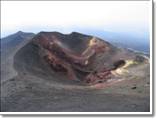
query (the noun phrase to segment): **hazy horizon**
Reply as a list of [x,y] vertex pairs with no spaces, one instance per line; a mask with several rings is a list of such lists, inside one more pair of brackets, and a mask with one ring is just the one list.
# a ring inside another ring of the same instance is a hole
[[150,2],[148,1],[91,1],[93,2],[87,1],[2,1],[1,16],[1,37],[3,37],[20,30],[28,32],[38,32],[41,30],[47,30],[52,31],[52,29],[66,33],[80,29],[92,29],[108,31],[115,32],[120,31],[135,32],[136,34],[140,34],[144,31],[149,31],[149,22]]
[[[41,31],[56,31],[61,32],[66,34],[74,31],[79,32],[86,34],[95,35],[102,38],[108,38],[105,40],[109,40],[124,42],[132,42],[136,41],[137,43],[149,45],[150,39],[149,40],[150,28],[150,17],[151,5],[149,1],[91,1],[93,2],[87,1],[2,1],[1,16],[1,38],[17,32],[17,31],[30,32],[37,33]],[[119,40],[122,36],[122,41]],[[116,39],[118,34],[118,39]]]

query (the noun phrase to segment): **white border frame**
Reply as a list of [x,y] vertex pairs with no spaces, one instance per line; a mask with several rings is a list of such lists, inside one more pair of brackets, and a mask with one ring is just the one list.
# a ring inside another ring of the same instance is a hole
[[[59,116],[64,116],[68,115],[66,116],[72,115],[70,116],[74,115],[72,116],[78,115],[76,116],[81,115],[99,115],[97,116],[102,115],[130,115],[134,116],[135,115],[144,115],[149,116],[153,115],[154,107],[152,105],[154,102],[153,97],[154,87],[152,83],[155,81],[153,81],[154,75],[152,71],[153,69],[152,64],[154,59],[151,58],[154,58],[153,54],[152,54],[154,49],[153,45],[155,44],[153,44],[154,36],[153,38],[154,33],[152,25],[154,21],[153,18],[154,17],[153,14],[154,13],[153,10],[154,10],[153,5],[153,0],[136,0],[139,1],[149,1],[150,5],[148,6],[150,6],[149,17],[150,25],[149,23],[150,39],[150,112],[0,112],[0,115],[22,115],[20,116],[25,115],[51,115],[56,116],[54,115]],[[123,1],[125,0],[123,0],[116,0],[120,2]],[[104,1],[102,0],[97,0],[100,1]],[[117,1],[115,0],[110,0],[113,1]],[[132,1],[136,1],[134,0],[129,0]],[[34,0],[37,1],[39,0]],[[63,0],[58,0],[61,1]],[[89,0],[84,0],[87,1]],[[79,0],[81,1],[83,0]]]

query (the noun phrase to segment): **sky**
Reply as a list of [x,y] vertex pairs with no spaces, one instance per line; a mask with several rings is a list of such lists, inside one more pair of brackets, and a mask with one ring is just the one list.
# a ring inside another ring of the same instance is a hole
[[1,1],[1,37],[3,37],[16,32],[20,30],[27,32],[34,32],[36,33],[42,31],[59,31],[65,33],[69,33],[73,31],[77,31],[77,29],[91,29],[104,31],[118,32],[120,31],[125,32],[129,32],[138,34],[142,34],[149,31],[149,25],[150,21],[149,17],[151,8],[150,7],[150,2],[148,1],[92,1]]

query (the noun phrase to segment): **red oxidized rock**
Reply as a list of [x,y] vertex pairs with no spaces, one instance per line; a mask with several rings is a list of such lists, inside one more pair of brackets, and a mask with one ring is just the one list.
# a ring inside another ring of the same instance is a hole
[[89,74],[87,70],[84,69],[88,66],[91,65],[91,59],[97,54],[102,53],[108,50],[110,50],[109,49],[105,43],[103,43],[97,39],[95,38],[91,38],[94,39],[91,44],[87,45],[87,47],[83,52],[79,53],[75,52],[67,45],[66,44],[61,35],[54,33],[46,33],[42,32],[35,36],[33,40],[35,44],[39,46],[40,49],[44,50],[43,54],[42,55],[47,63],[56,71],[65,72],[67,72],[68,77],[73,80],[77,79],[77,71],[84,73],[86,73],[86,75],[84,77],[84,82],[89,83],[95,83],[101,81],[105,81],[111,73],[110,70],[105,70],[97,72],[89,72]]

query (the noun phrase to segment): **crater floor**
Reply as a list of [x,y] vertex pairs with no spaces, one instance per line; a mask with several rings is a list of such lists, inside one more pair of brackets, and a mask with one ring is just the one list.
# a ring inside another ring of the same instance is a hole
[[[66,76],[62,73],[58,73],[54,72],[44,60],[39,57],[38,52],[38,48],[31,43],[26,43],[28,44],[19,47],[18,51],[14,52],[8,56],[14,57],[2,64],[3,73],[10,73],[9,77],[2,77],[1,84],[1,111],[4,112],[146,112],[150,111],[150,80],[149,63],[142,63],[137,65],[133,65],[127,68],[128,73],[126,72],[118,76],[119,80],[108,83],[102,83],[94,85],[85,85],[78,81],[68,80]],[[14,72],[4,70],[10,68],[17,72],[16,76],[11,74]],[[7,65],[10,61],[13,62],[13,65]],[[102,64],[101,62],[97,66]],[[103,58],[106,57],[106,54]]]

